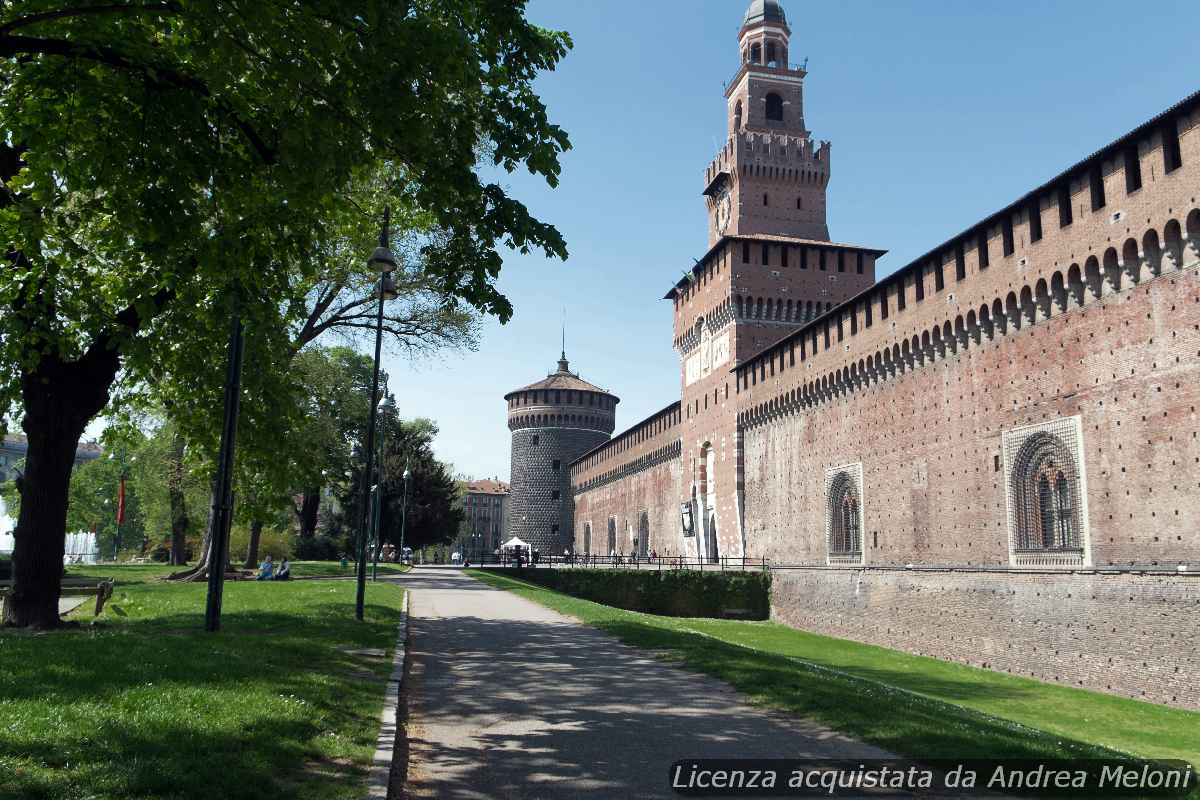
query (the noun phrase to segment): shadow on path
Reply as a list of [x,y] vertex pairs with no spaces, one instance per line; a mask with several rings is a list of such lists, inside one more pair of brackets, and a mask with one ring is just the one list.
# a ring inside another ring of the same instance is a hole
[[608,634],[460,574],[430,574],[417,569],[399,581],[414,594],[411,602],[410,769],[409,790],[415,797],[668,797],[668,767],[679,758],[886,757],[886,753],[810,723],[748,706],[725,683],[656,660],[652,654],[622,644]]

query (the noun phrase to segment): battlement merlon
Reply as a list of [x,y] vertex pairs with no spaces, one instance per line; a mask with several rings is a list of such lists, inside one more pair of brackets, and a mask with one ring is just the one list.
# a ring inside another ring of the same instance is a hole
[[[743,131],[729,138],[705,170],[704,178],[705,188],[702,194],[709,194],[714,187],[714,181],[722,174],[739,175],[747,164],[776,166],[794,170],[805,170],[828,173],[831,165],[831,142],[826,140],[816,141],[808,137],[789,134]],[[789,177],[786,173],[778,177]]]

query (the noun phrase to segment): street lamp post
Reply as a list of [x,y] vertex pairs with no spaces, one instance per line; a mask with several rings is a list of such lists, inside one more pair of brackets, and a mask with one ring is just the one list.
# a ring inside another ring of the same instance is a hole
[[402,477],[403,481],[402,512],[400,542],[400,550],[401,560],[403,563],[404,555],[406,526],[407,500],[411,478],[411,472],[407,464]]
[[360,622],[364,616],[366,573],[366,551],[370,505],[370,487],[374,470],[375,438],[377,419],[383,318],[385,300],[396,297],[395,287],[390,275],[396,268],[395,258],[389,248],[390,209],[385,207],[379,245],[368,261],[369,268],[380,273],[378,289],[379,300],[377,314],[372,389],[370,401],[369,420],[365,452],[367,460],[363,477],[362,492],[362,511],[358,542],[357,585],[355,615]]

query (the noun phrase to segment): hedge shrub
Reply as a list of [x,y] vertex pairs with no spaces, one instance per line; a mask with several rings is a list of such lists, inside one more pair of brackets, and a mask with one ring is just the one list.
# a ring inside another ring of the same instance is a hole
[[518,570],[507,569],[495,571],[571,595],[623,609],[668,616],[721,618],[727,617],[764,620],[769,618],[770,574],[765,572],[733,572],[670,570],[615,570],[526,568]]

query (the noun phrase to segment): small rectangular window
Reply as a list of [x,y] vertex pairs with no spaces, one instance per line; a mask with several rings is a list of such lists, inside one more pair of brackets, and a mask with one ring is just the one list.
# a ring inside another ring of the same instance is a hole
[[880,306],[880,319],[888,319],[889,307],[887,296],[887,287],[880,291],[878,295]]
[[1043,236],[1041,220],[1040,202],[1036,197],[1028,205],[1029,227],[1030,243],[1039,241]]
[[994,472],[1000,472],[1000,457],[997,453],[994,457]]
[[769,244],[763,243],[761,247],[761,253],[762,265],[766,266],[769,265]]
[[856,253],[856,270],[857,274],[864,274],[864,254],[860,251]]
[[552,470],[556,472],[560,470],[560,463],[561,463],[559,459],[554,459],[552,462]]
[[1142,181],[1140,165],[1140,160],[1136,143],[1126,148],[1124,152],[1124,169],[1127,194],[1139,190],[1142,185]]
[[872,303],[869,299],[863,303],[864,315],[864,323],[865,327],[870,327],[872,324]]
[[1002,239],[1002,251],[1004,256],[1008,256],[1013,254],[1015,248],[1014,235],[1014,230],[1011,215],[1005,214],[1001,221]]
[[1089,171],[1089,183],[1091,203],[1091,210],[1094,212],[1104,207],[1106,204],[1105,194],[1101,164],[1095,164]]
[[801,269],[808,269],[808,248],[801,245],[800,250],[800,261],[799,265]]
[[850,335],[852,336],[857,334],[858,330],[858,317],[856,308],[852,308],[849,313],[850,325]]
[[845,271],[844,255],[844,251],[840,250],[837,253],[837,271],[840,273]]
[[933,268],[935,280],[935,291],[939,292],[945,289],[943,269],[943,264],[940,256],[935,258],[933,264]]
[[827,319],[824,325],[824,346],[827,351],[831,345],[830,338],[830,325]]
[[922,301],[924,298],[924,265],[918,265],[914,273],[914,278],[915,296],[917,301]]
[[902,275],[900,279],[897,283],[896,288],[897,310],[902,312],[906,307],[906,298],[905,279]]
[[1066,227],[1072,224],[1073,216],[1071,205],[1071,194],[1069,181],[1066,181],[1058,187],[1057,199],[1060,221],[1060,227]]
[[1168,119],[1162,126],[1162,132],[1164,167],[1166,173],[1172,172],[1182,165],[1180,145],[1177,125],[1174,119]]
[[822,272],[826,270],[826,252],[823,248],[818,251],[819,255],[819,268]]
[[966,276],[965,248],[961,239],[956,243],[955,254],[955,266],[956,280],[963,280]]
[[743,242],[743,246],[742,259],[743,263],[750,263],[750,242]]
[[788,267],[788,245],[781,245],[780,256],[781,254],[781,267]]
[[990,261],[988,245],[988,237],[986,229],[980,229],[977,240],[977,252],[980,269],[986,269],[989,265]]

